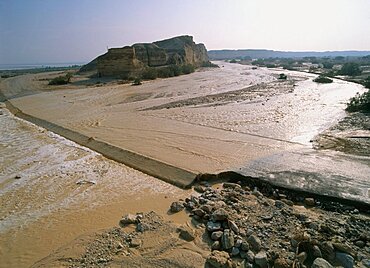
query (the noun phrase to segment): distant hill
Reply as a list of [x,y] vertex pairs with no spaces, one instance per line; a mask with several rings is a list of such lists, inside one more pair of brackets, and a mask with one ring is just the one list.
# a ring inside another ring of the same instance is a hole
[[208,51],[209,58],[212,60],[233,59],[249,57],[253,59],[264,58],[292,58],[315,57],[335,57],[339,56],[348,57],[358,57],[370,55],[370,51],[333,51],[317,52],[313,51],[303,52],[283,51],[279,51],[260,49],[240,49],[236,50],[212,50]]

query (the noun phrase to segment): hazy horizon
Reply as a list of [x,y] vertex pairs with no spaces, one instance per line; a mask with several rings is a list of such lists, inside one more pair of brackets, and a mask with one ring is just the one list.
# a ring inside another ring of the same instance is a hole
[[166,0],[154,1],[122,1],[114,0],[106,1],[88,0],[74,1],[70,0],[60,1],[53,0],[43,1],[0,0],[0,64],[22,64],[87,62],[106,51],[107,47],[120,47],[140,42],[150,42],[181,35],[192,35],[197,43],[204,43],[208,50],[225,49],[266,49],[280,51],[336,51],[353,50],[366,51],[370,50],[370,27],[370,17],[367,12],[370,8],[370,0],[355,0],[300,1],[290,0],[272,1],[264,0],[254,1],[240,0],[230,1],[212,0],[179,2]]

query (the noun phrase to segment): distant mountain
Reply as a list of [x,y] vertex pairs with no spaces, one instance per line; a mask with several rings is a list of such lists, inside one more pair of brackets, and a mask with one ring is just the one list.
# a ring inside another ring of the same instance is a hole
[[233,59],[249,57],[253,59],[264,58],[292,58],[315,57],[335,57],[339,56],[348,57],[358,57],[370,55],[370,51],[333,51],[317,52],[313,51],[303,52],[283,51],[279,51],[260,49],[240,49],[236,50],[212,50],[208,51],[209,58],[212,60]]

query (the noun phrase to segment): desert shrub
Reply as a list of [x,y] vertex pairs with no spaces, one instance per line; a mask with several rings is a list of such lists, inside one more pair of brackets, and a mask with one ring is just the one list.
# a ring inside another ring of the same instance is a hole
[[347,107],[346,110],[350,112],[362,111],[363,112],[370,112],[370,92],[368,89],[368,91],[362,94],[357,93],[355,97],[351,98],[349,103],[347,103]]
[[281,65],[283,69],[290,70],[294,70],[293,66],[290,64],[283,64]]
[[182,70],[180,66],[173,64],[174,65],[170,65],[169,67],[171,74],[171,76],[178,76],[182,74]]
[[174,76],[170,69],[171,68],[165,67],[163,67],[157,70],[158,77],[162,78],[166,78]]
[[238,62],[234,59],[233,59],[228,62],[232,63],[236,63]]
[[187,65],[182,65],[181,68],[181,73],[185,74],[189,74],[194,72],[195,71],[195,67],[194,66],[190,64],[185,64]]
[[157,70],[155,68],[151,68],[149,67],[145,69],[142,74],[142,78],[144,79],[153,80],[157,78],[158,76]]
[[340,71],[338,72],[342,75],[344,75],[353,76],[360,75],[362,72],[358,64],[353,62],[348,62],[344,64],[343,65]]
[[135,78],[132,84],[133,86],[142,85],[142,83],[141,78]]
[[332,83],[333,81],[333,80],[327,77],[323,76],[319,75],[321,76],[319,76],[313,80],[314,82],[319,83]]
[[51,85],[62,85],[70,83],[71,77],[72,79],[72,75],[71,73],[67,73],[67,74],[63,76],[59,76],[54,78],[51,80],[50,80],[48,84]]
[[277,66],[274,64],[266,64],[266,67],[269,68],[274,68]]
[[203,62],[201,66],[202,67],[206,67],[219,68],[219,66],[218,65],[213,63],[209,61],[207,62]]
[[278,78],[278,79],[285,80],[287,79],[287,75],[286,75],[283,73],[281,73]]
[[327,69],[332,69],[334,65],[332,62],[324,62],[322,63],[324,68]]
[[370,76],[368,76],[367,79],[366,78],[363,82],[363,84],[366,88],[370,89]]

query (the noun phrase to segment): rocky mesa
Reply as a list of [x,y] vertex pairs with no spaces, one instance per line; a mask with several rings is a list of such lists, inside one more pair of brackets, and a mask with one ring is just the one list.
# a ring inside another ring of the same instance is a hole
[[209,60],[206,48],[204,44],[196,44],[191,36],[185,35],[151,43],[138,43],[131,46],[127,46],[120,48],[110,48],[107,53],[99,56],[88,64],[82,67],[80,71],[97,71],[98,76],[114,76],[126,78],[130,76],[136,76],[148,67],[157,68],[172,65],[187,65],[189,64],[196,67],[209,63]]

